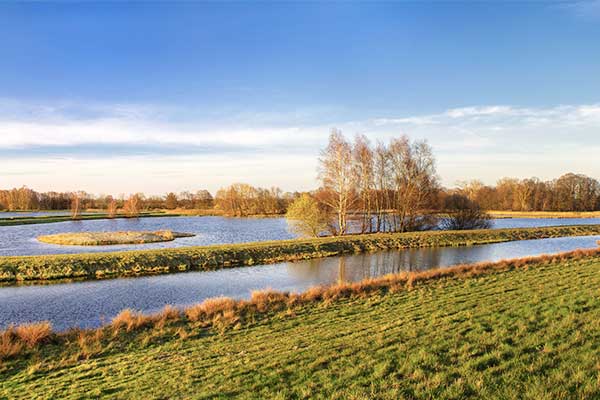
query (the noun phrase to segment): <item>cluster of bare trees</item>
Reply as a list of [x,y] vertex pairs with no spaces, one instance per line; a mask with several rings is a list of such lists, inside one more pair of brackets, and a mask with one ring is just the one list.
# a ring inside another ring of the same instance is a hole
[[237,183],[221,189],[216,193],[215,200],[215,208],[225,215],[231,216],[266,215],[273,215],[285,213],[290,200],[295,195],[287,193],[285,195],[280,188],[273,187],[269,189],[261,188],[257,188],[247,184],[241,183]]
[[165,198],[151,198],[151,200],[157,207],[154,208],[163,208],[171,210],[176,208],[183,209],[211,209],[214,205],[214,200],[210,192],[206,190],[201,190],[194,193],[185,191],[178,194],[171,192],[167,194]]
[[485,209],[492,210],[535,211],[591,211],[600,210],[600,183],[594,178],[579,174],[568,173],[552,181],[542,181],[536,178],[523,179],[505,178],[499,180],[495,186],[487,186],[479,181],[473,181],[461,184],[458,191],[479,204]]
[[12,211],[25,210],[48,209],[64,210],[69,209],[72,197],[70,193],[59,193],[53,192],[43,193],[39,193],[24,186],[20,188],[15,188],[8,190],[0,190],[0,209]]
[[[109,215],[115,215],[118,209],[123,209],[130,198],[122,195],[117,198],[110,195],[94,196],[83,191],[69,192],[48,192],[40,193],[26,187],[7,190],[0,190],[0,210],[17,211],[46,210],[69,210],[77,216],[84,210],[90,209],[101,210],[106,210]],[[200,190],[194,193],[184,192],[178,194],[170,193],[166,196],[146,196],[142,193],[135,194],[138,210],[167,209],[181,208],[186,209],[212,209],[214,205],[213,196],[206,190]],[[76,212],[73,207],[77,205]]]
[[352,143],[348,142],[339,130],[334,129],[331,133],[328,146],[323,150],[319,159],[319,177],[322,186],[315,195],[318,202],[332,217],[329,225],[332,233],[342,235],[348,232],[350,218],[354,223],[358,222],[360,232],[403,231],[428,229],[437,224],[431,212],[435,208],[439,186],[433,153],[430,146],[425,141],[412,141],[406,136],[391,139],[388,143],[379,142],[374,147],[364,135],[358,135]]
[[328,146],[323,151],[319,160],[319,176],[322,185],[316,195],[317,200],[336,217],[334,233],[342,235],[348,231],[348,217],[358,218],[361,232],[369,232],[392,231],[401,232],[430,228],[432,223],[429,212],[434,208],[439,186],[433,154],[429,145],[423,141],[412,141],[406,136],[391,139],[388,143],[379,142],[374,147],[364,135],[357,135],[353,143],[348,142],[340,132],[334,129],[331,133]]

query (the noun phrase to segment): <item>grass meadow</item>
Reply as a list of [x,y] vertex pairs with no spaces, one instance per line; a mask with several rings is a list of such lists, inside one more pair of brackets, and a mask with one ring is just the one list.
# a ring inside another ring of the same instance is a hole
[[600,250],[588,250],[566,254],[390,276],[360,283],[313,289],[298,295],[265,291],[254,293],[251,300],[212,299],[182,312],[170,307],[155,315],[144,316],[127,309],[102,329],[54,334],[43,324],[9,329],[0,335],[0,348],[7,352],[0,362],[0,398],[115,398],[140,399],[237,398],[430,399],[484,398],[489,399],[583,399],[600,397]]

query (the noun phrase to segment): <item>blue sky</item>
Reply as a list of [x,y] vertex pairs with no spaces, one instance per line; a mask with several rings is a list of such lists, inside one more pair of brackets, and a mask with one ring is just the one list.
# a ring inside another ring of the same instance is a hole
[[576,2],[519,2],[303,3],[59,3],[0,3],[0,188],[25,184],[40,190],[70,190],[79,188],[97,193],[143,191],[151,193],[219,187],[239,180],[262,186],[278,185],[286,190],[315,188],[316,158],[332,127],[340,127],[349,138],[360,132],[375,140],[402,134],[429,141],[437,156],[441,181],[450,186],[458,180],[476,178],[491,183],[504,176],[538,176],[546,180],[569,170],[600,177],[600,0]]

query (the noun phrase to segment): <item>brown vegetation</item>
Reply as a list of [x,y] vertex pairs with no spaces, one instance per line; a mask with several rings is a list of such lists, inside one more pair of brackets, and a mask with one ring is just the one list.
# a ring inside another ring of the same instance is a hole
[[15,330],[17,337],[24,343],[31,348],[46,341],[51,336],[52,332],[52,325],[48,322],[41,322],[37,323],[18,326]]
[[290,200],[290,196],[284,196],[280,188],[273,187],[270,189],[260,188],[256,188],[250,185],[242,183],[236,183],[226,188],[222,188],[216,193],[215,200],[215,208],[227,216],[231,216],[242,217],[252,215],[276,215],[284,213]]
[[479,181],[464,182],[460,185],[459,192],[481,205],[482,208],[489,210],[514,211],[589,211],[600,210],[600,182],[593,178],[579,174],[568,173],[554,180],[545,182],[535,178],[524,179],[504,178],[498,181],[495,187],[485,185]]
[[0,333],[0,361],[11,358],[15,357],[20,354],[23,350],[24,344],[17,335],[14,327],[10,325],[7,329]]
[[489,229],[492,225],[490,216],[480,208],[480,206],[465,196],[458,194],[454,194],[446,198],[445,203],[445,209],[448,216],[442,220],[442,229],[451,230]]
[[118,207],[117,202],[112,196],[107,196],[106,200],[107,208],[107,213],[109,218],[115,218],[117,211]]
[[[500,179],[495,186],[489,186],[477,180],[461,183],[457,189],[439,189],[436,178],[434,160],[430,147],[424,142],[411,142],[405,137],[394,139],[389,144],[377,143],[374,147],[364,136],[358,135],[353,143],[347,142],[338,130],[334,130],[329,146],[322,152],[320,172],[322,187],[311,194],[329,207],[331,212],[336,214],[333,229],[348,222],[349,216],[358,219],[360,232],[414,230],[427,221],[419,217],[426,213],[443,210],[444,197],[454,194],[464,195],[485,210],[579,212],[600,210],[600,182],[594,178],[579,174],[568,173],[554,180],[542,181],[537,178],[520,179],[510,178]],[[146,196],[140,193],[125,201],[122,195],[118,201],[112,196],[95,196],[78,190],[78,210],[106,210],[110,218],[115,215],[117,209],[126,208],[129,215],[134,216],[141,211],[162,209],[195,210],[204,214],[222,214],[230,216],[269,215],[285,214],[289,203],[302,194],[297,192],[284,193],[278,188],[257,188],[240,182],[218,191],[215,200],[207,189],[195,192],[169,193],[165,196]],[[40,192],[24,187],[0,191],[0,210],[17,211],[46,210],[69,210],[73,204],[73,193]],[[414,219],[402,207],[420,209]],[[133,209],[130,204],[132,200],[136,203]],[[336,158],[343,162],[336,165]]]
[[437,195],[439,188],[434,159],[431,148],[426,142],[411,142],[407,136],[392,139],[388,144],[378,143],[374,149],[365,136],[358,135],[353,143],[347,142],[340,131],[334,129],[330,136],[328,145],[322,152],[319,161],[319,176],[322,185],[315,195],[316,200],[326,207],[333,216],[330,226],[331,234],[342,235],[348,232],[348,223],[351,214],[358,215],[360,232],[403,232],[430,229],[436,225],[436,221],[431,210],[436,207]]

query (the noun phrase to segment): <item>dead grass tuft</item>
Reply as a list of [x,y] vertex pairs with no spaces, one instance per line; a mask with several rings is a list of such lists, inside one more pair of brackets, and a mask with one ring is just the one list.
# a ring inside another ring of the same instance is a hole
[[0,333],[0,361],[1,361],[15,357],[21,353],[23,349],[23,345],[18,339],[15,328],[11,326],[7,328],[7,329]]
[[236,301],[230,298],[222,297],[218,297],[205,300],[203,303],[190,307],[185,310],[185,313],[188,319],[193,322],[208,321],[212,319],[216,316],[224,314],[225,312],[235,310],[237,304]]
[[276,291],[269,289],[266,290],[254,291],[251,294],[251,298],[249,303],[255,306],[257,311],[261,312],[265,312],[269,310],[276,310],[284,308],[288,304],[289,295],[286,293]]
[[155,328],[162,329],[170,322],[176,321],[180,319],[181,315],[180,310],[170,305],[166,305],[159,313],[154,316],[154,324]]
[[146,316],[139,312],[134,311],[130,309],[126,309],[113,318],[111,325],[115,334],[121,331],[121,329],[125,329],[126,332],[130,332],[135,329],[137,329],[148,326],[155,319],[150,316]]
[[47,321],[42,322],[23,325],[18,326],[15,331],[18,338],[30,348],[34,347],[46,341],[51,337],[52,333],[52,325]]

